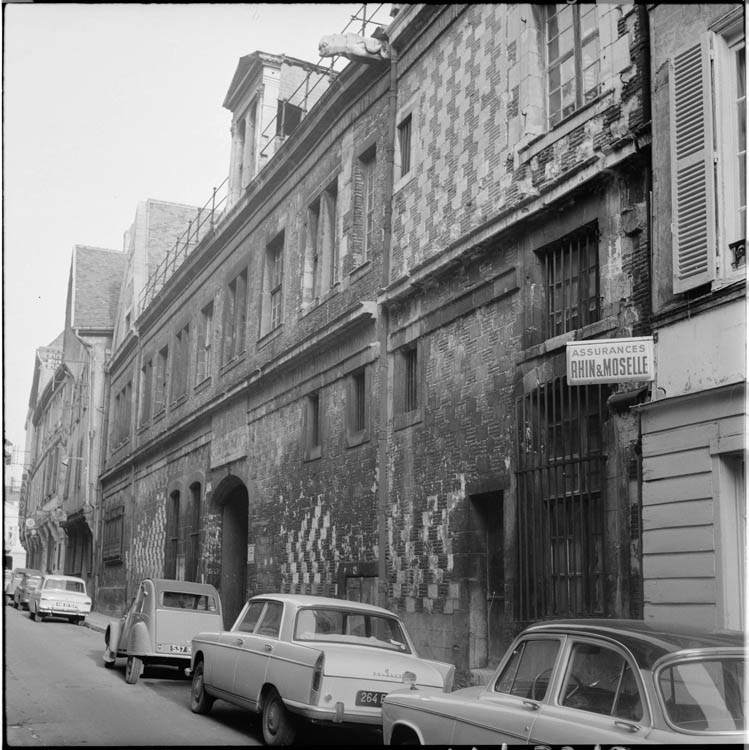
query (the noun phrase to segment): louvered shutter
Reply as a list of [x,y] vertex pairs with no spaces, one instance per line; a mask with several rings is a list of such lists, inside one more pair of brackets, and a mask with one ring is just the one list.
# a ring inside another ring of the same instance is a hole
[[707,37],[700,42],[682,51],[672,58],[670,69],[672,204],[673,216],[673,267],[674,293],[680,293],[710,281],[715,277],[716,234],[714,212],[715,189],[714,182],[712,121],[710,87],[709,41]]

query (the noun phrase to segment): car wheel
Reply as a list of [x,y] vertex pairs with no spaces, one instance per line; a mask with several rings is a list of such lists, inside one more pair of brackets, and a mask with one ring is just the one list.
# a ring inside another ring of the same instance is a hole
[[262,729],[264,742],[270,746],[288,745],[292,743],[297,732],[292,718],[285,707],[281,698],[277,691],[272,688],[263,703],[262,718]]
[[192,677],[191,700],[190,705],[192,712],[200,714],[206,714],[210,712],[214,699],[206,693],[204,685],[204,668],[203,661],[199,660],[196,664]]
[[421,744],[418,737],[415,732],[404,727],[398,727],[391,738],[390,745],[407,746],[420,746]]
[[138,657],[130,656],[127,660],[125,679],[128,684],[136,684],[143,671],[143,661]]
[[31,620],[35,620],[36,616],[35,611],[31,610],[29,612],[29,616]]

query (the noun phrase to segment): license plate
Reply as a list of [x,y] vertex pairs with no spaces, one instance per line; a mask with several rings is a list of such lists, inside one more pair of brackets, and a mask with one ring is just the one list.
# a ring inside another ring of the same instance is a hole
[[170,653],[191,653],[191,645],[179,645],[172,644],[170,647]]
[[385,692],[378,692],[363,690],[361,690],[356,693],[355,701],[355,705],[364,706],[381,707],[383,699],[388,694]]
[[65,609],[75,609],[76,605],[72,603],[68,602],[56,602],[55,605],[56,608]]

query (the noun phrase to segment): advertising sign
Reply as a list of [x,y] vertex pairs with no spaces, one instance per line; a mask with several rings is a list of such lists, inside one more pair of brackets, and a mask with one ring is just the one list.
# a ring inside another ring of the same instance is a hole
[[655,380],[655,370],[653,337],[645,337],[606,339],[567,343],[567,372],[568,384],[575,385],[597,383],[642,382]]

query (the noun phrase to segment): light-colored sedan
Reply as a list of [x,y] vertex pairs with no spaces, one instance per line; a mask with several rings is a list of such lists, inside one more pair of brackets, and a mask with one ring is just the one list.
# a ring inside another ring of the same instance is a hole
[[746,699],[744,678],[747,654],[742,633],[710,633],[676,625],[629,620],[580,620],[540,623],[526,629],[513,643],[486,687],[463,688],[448,695],[424,688],[390,693],[383,703],[383,738],[386,744],[591,744],[673,744],[742,743],[746,741],[744,710]]
[[42,621],[49,616],[65,618],[74,624],[81,623],[90,612],[92,603],[90,598],[87,594],[85,582],[81,578],[60,574],[48,574],[43,576],[42,580],[38,587],[32,590],[29,595],[28,606],[31,620],[38,619]]
[[420,686],[449,691],[454,680],[454,665],[419,658],[401,620],[387,609],[355,602],[314,596],[271,594],[254,597],[247,602],[230,631],[198,634],[192,642],[192,683],[191,709],[197,713],[206,713],[217,698],[262,714],[263,740],[270,745],[288,744],[293,741],[300,719],[329,724],[364,724],[380,726],[382,700],[387,693],[403,686],[404,680]]
[[191,643],[194,635],[206,629],[223,629],[223,618],[219,594],[213,585],[168,579],[146,578],[141,581],[128,609],[120,620],[108,626],[104,636],[105,641],[104,662],[106,668],[113,668],[117,657],[126,657],[125,679],[128,684],[136,684],[146,665],[152,664],[173,666],[185,671],[190,665]]
[[18,609],[29,610],[29,599],[32,591],[39,587],[43,577],[41,574],[37,575],[28,573],[24,573],[20,583],[15,590],[13,598],[13,606]]

